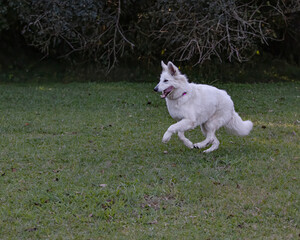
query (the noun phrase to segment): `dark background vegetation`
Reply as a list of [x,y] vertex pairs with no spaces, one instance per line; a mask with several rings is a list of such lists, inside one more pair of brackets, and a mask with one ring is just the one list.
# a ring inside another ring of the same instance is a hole
[[217,0],[213,1],[195,0],[186,1],[182,0],[160,0],[156,1],[140,0],[71,0],[67,1],[57,0],[0,0],[0,68],[1,80],[12,81],[32,80],[39,81],[44,78],[67,82],[75,79],[84,81],[97,80],[135,80],[148,81],[159,73],[160,60],[172,60],[187,73],[191,73],[192,80],[213,82],[214,81],[276,81],[299,80],[300,52],[300,0],[273,0],[267,1],[257,0],[249,1]]

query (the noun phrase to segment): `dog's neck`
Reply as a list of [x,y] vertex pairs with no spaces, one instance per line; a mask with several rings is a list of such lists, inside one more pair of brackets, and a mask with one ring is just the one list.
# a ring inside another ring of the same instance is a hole
[[170,100],[178,100],[178,99],[183,97],[187,95],[189,91],[187,90],[189,89],[176,89],[166,97]]

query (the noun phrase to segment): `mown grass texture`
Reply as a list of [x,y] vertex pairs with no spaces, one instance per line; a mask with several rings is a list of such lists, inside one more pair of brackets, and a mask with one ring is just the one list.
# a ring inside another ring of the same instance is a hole
[[[160,142],[164,132],[174,121],[168,114],[164,100],[152,91],[156,83],[117,83],[25,84],[2,84],[0,88],[0,148],[0,239],[297,239],[300,233],[299,228],[299,123],[299,83],[245,84],[218,84],[220,88],[227,90],[235,104],[236,110],[243,118],[254,121],[254,129],[248,137],[229,136],[223,129],[217,132],[221,145],[217,151],[206,155],[199,149],[188,150],[175,135],[167,145]],[[198,128],[185,134],[195,143],[204,139]]]

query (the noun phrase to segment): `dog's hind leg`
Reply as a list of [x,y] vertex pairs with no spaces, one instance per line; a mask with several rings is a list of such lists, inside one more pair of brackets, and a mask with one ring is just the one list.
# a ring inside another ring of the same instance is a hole
[[206,138],[204,141],[197,143],[194,144],[194,147],[197,148],[204,148],[208,146],[208,145],[212,143],[212,139],[208,137],[207,136],[208,130],[206,128],[205,124],[202,124],[201,126],[201,130],[203,134]]
[[178,132],[178,136],[180,140],[184,143],[184,145],[191,149],[192,148],[194,147],[193,143],[187,138],[185,137],[184,132]]
[[217,149],[218,149],[220,143],[218,139],[217,139],[215,135],[212,142],[212,146],[211,147],[204,151],[202,152],[207,153],[208,153],[213,151]]
[[198,149],[203,148],[204,148],[211,144],[213,141],[214,140],[208,137],[203,141],[198,143],[195,143],[194,146],[196,148],[200,148]]
[[206,139],[203,141],[199,143],[194,144],[194,147],[197,148],[202,148],[206,147],[211,144],[213,145],[208,149],[203,152],[207,153],[212,152],[218,148],[220,143],[218,139],[216,138],[215,134],[216,130],[220,128],[222,126],[222,122],[217,120],[218,119],[213,119],[215,120],[206,123],[201,126],[202,132],[206,135]]
[[211,152],[215,150],[219,147],[220,141],[216,138],[215,133],[216,132],[208,132],[207,135],[206,139],[204,141],[194,144],[194,147],[197,148],[204,148],[211,144],[213,145],[208,149],[203,152],[207,153]]
[[200,124],[201,130],[202,132],[205,137],[207,136],[207,131],[204,124],[202,124],[201,126]]

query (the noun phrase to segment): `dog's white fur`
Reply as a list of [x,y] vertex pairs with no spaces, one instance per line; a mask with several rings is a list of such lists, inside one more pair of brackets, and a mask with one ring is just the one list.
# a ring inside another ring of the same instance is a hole
[[[215,150],[219,147],[220,141],[216,138],[215,133],[222,125],[232,133],[241,136],[245,136],[249,134],[254,124],[250,120],[243,121],[239,115],[235,112],[233,102],[228,94],[224,91],[212,86],[200,84],[189,83],[187,77],[180,73],[179,69],[170,61],[167,66],[163,61],[161,63],[162,71],[158,85],[154,89],[155,91],[162,92],[162,97],[166,99],[167,108],[172,118],[179,122],[170,126],[164,135],[162,141],[167,144],[173,134],[177,132],[179,137],[188,148],[204,148],[211,144],[211,147],[204,151],[207,153]],[[193,129],[199,125],[206,139],[204,141],[194,144],[190,140],[185,137],[184,132],[188,130]]]

